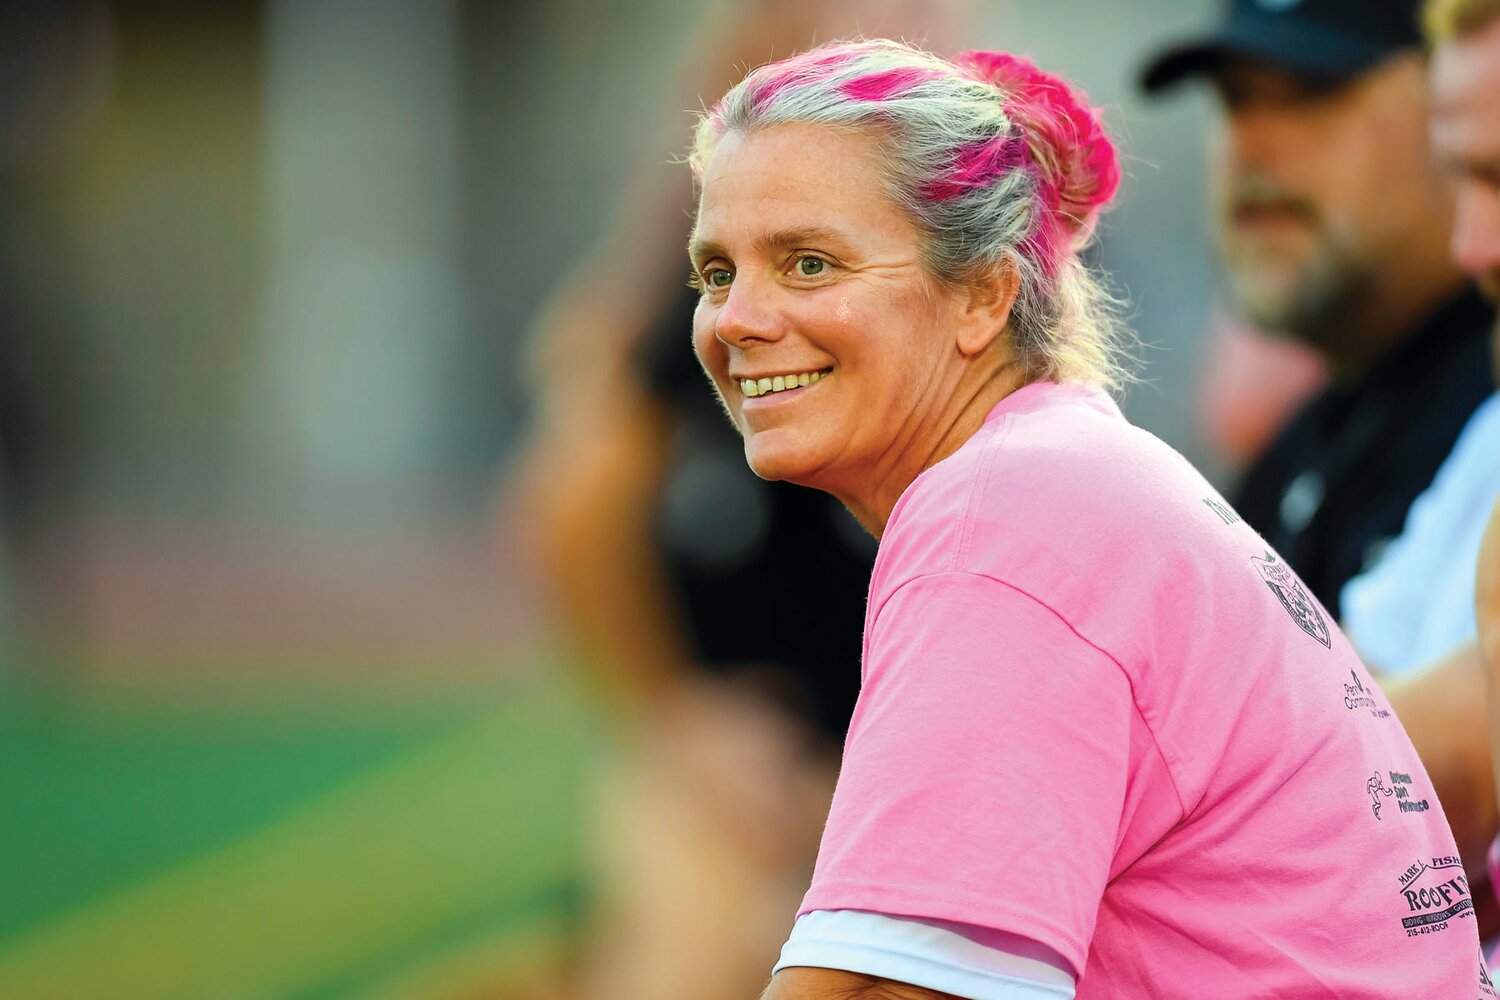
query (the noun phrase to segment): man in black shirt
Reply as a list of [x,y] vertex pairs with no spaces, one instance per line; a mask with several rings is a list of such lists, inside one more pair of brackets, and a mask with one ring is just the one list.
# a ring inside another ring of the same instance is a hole
[[1383,543],[1399,532],[1411,502],[1429,483],[1469,416],[1493,387],[1487,341],[1493,313],[1468,285],[1445,251],[1453,213],[1451,189],[1432,160],[1426,138],[1424,65],[1415,3],[1404,0],[1232,0],[1220,25],[1209,35],[1163,53],[1145,70],[1143,86],[1153,93],[1192,76],[1214,83],[1227,117],[1214,157],[1217,228],[1231,302],[1255,326],[1301,338],[1326,356],[1333,383],[1298,413],[1246,472],[1234,502],[1238,510],[1297,571],[1317,597],[1337,615],[1342,585],[1376,558]]

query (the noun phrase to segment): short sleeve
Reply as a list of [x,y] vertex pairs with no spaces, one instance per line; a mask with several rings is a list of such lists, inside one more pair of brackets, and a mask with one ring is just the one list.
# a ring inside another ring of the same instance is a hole
[[1076,994],[1075,979],[1064,961],[1049,949],[1019,936],[972,928],[944,921],[904,918],[853,910],[849,911],[813,911],[798,918],[772,975],[795,965],[860,973],[972,1000],[1073,1000]]
[[868,628],[864,679],[811,888],[800,911],[852,909],[953,921],[1020,935],[1053,948],[1081,974],[1119,835],[1129,766],[1133,702],[1129,683],[1118,663],[1082,638],[1050,608],[1007,584],[975,574],[947,573],[920,577],[903,585],[879,608]]

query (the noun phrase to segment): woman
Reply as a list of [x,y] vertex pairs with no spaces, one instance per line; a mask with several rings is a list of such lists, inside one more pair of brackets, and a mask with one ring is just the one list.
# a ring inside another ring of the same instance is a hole
[[[1468,891],[1442,811],[1408,739],[1345,639],[1293,574],[1176,453],[1126,422],[1103,390],[1117,380],[1108,299],[1077,255],[1119,182],[1118,159],[1095,114],[1064,82],[1004,53],[967,53],[951,63],[892,42],[833,45],[751,73],[702,120],[691,159],[702,192],[689,253],[698,286],[694,344],[757,474],[834,494],[880,542],[867,608],[862,685],[815,874],[767,996],[780,1000],[834,997],[1474,997],[1486,995]],[[742,595],[743,628],[776,630],[777,594]]]

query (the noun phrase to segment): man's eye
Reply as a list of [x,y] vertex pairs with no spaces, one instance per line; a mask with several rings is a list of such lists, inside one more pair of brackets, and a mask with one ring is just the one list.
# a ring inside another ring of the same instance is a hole
[[806,277],[813,277],[818,276],[825,272],[828,263],[821,258],[810,256],[803,256],[797,262],[796,267],[799,275]]
[[711,268],[705,272],[704,279],[708,287],[719,289],[727,287],[731,284],[733,277],[732,273],[722,268]]

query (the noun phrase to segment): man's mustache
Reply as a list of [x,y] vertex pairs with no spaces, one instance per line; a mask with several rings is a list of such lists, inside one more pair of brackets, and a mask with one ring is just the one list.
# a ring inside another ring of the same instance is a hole
[[1312,202],[1279,184],[1260,175],[1249,174],[1235,180],[1229,188],[1228,207],[1232,216],[1247,212],[1272,211],[1284,212],[1300,218],[1309,223],[1316,223],[1319,217],[1316,207]]

